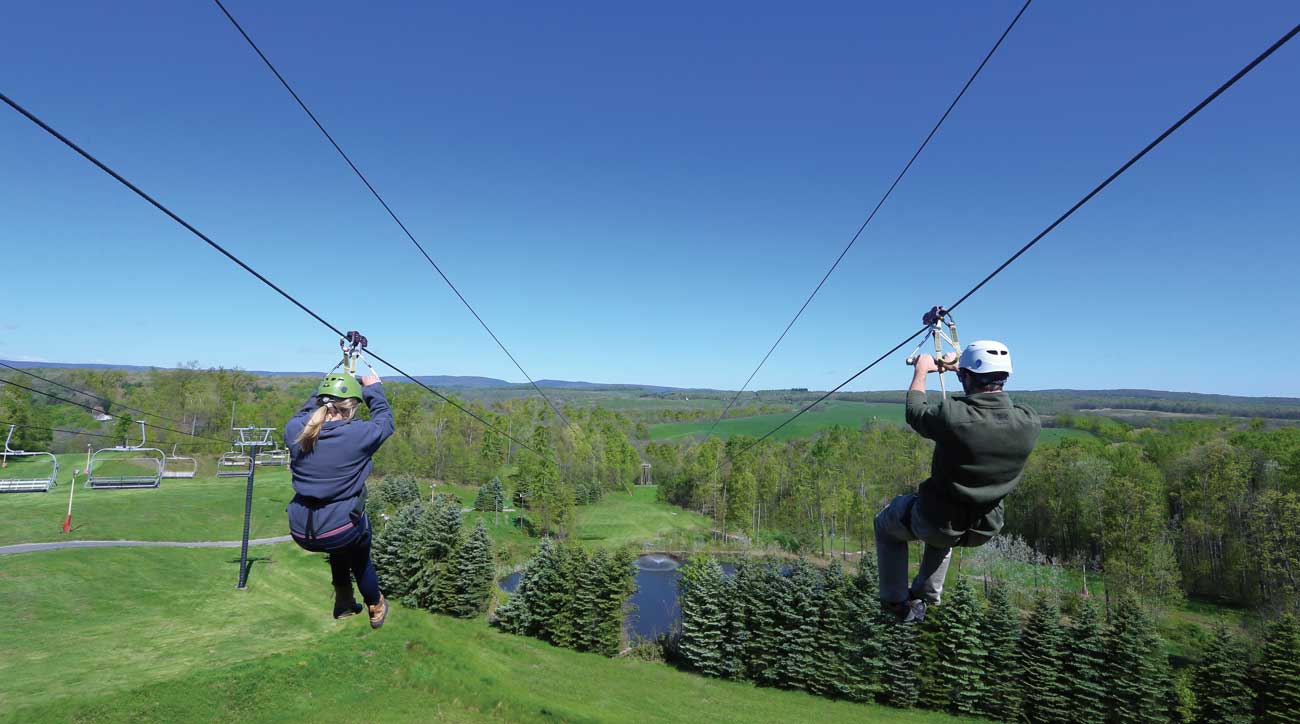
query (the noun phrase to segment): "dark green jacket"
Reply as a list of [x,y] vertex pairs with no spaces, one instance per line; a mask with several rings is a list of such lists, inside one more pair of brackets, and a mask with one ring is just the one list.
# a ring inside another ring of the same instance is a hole
[[931,477],[921,484],[918,493],[919,512],[926,521],[946,535],[961,539],[960,545],[980,545],[999,532],[1003,521],[1001,500],[1020,483],[1024,466],[1037,440],[1041,426],[1038,414],[1027,406],[1014,405],[1006,392],[980,393],[964,396],[950,396],[943,403],[931,404],[925,392],[908,391],[906,401],[906,420],[918,433],[936,443],[932,463]]

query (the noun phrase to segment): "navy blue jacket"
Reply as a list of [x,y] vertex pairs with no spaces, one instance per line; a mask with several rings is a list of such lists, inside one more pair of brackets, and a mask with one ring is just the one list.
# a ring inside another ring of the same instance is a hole
[[[335,421],[324,423],[312,452],[304,453],[296,441],[311,415],[319,406],[317,396],[313,395],[285,425],[284,438],[291,455],[292,484],[296,494],[287,509],[291,531],[298,538],[317,538],[346,528],[349,522],[357,524],[364,501],[365,483],[372,469],[372,456],[395,430],[392,413],[381,383],[363,387],[362,393],[371,415],[371,420]],[[358,517],[350,517],[355,510]]]

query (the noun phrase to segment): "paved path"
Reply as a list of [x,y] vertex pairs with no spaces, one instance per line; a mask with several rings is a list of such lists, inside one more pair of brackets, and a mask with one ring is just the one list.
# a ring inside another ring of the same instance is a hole
[[[27,553],[40,551],[73,548],[138,547],[201,548],[236,548],[241,546],[242,541],[194,541],[188,542],[166,541],[139,541],[117,540],[115,541],[67,541],[19,544],[0,547],[0,555]],[[250,539],[249,545],[265,545],[292,541],[291,537],[286,535],[268,538]]]

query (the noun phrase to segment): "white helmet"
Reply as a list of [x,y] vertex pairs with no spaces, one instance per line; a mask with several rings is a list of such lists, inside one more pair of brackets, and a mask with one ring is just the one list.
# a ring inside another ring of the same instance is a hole
[[1000,342],[989,340],[979,340],[968,345],[962,353],[958,367],[979,374],[1002,372],[1009,374],[1013,371],[1008,348]]

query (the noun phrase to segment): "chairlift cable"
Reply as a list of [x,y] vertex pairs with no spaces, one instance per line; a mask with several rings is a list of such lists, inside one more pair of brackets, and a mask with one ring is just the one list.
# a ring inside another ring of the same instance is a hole
[[4,421],[0,421],[0,427],[9,426],[13,426],[24,429],[35,430],[42,430],[75,435],[109,439],[116,439],[116,436],[99,433],[94,433],[86,431],[70,430],[59,428],[29,425]]
[[227,444],[229,441],[196,434],[134,419],[126,415],[117,415],[98,410],[92,406],[62,397],[9,380],[0,379],[0,384],[6,384],[68,404],[83,408],[92,412],[97,412],[108,415],[116,419],[123,419],[139,423],[151,428],[183,435],[194,438]]
[[110,398],[104,397],[51,380],[21,368],[16,367],[0,361],[0,366],[56,386],[71,392],[79,394],[107,403],[111,406],[117,406],[130,411],[178,424],[184,424],[184,420],[177,420],[160,414],[152,413],[115,401]]
[[875,217],[951,113],[1031,4],[1032,0],[1027,0],[983,59],[891,184],[835,260],[741,387],[731,399],[706,433],[706,437],[711,434],[753,380],[841,262]]
[[302,109],[416,248],[484,329],[534,389],[566,425],[572,425],[559,408],[524,369],[519,362],[415,237],[406,225],[395,213],[386,201],[323,125],[302,99],[220,0],[213,0],[255,52]]
[[[344,332],[326,320],[280,287],[148,194],[2,92],[0,92],[0,99],[15,110],[100,169],[250,274],[341,338],[346,336]],[[536,450],[495,426],[490,422],[412,376],[370,349],[370,356],[422,388],[526,450],[541,455]]]
[[[951,311],[964,302],[1057,227],[1196,115],[1299,33],[1299,23],[1186,113],[1039,233],[945,310]],[[926,331],[929,327],[922,327],[883,355],[793,415],[733,456],[733,461],[817,405]]]

